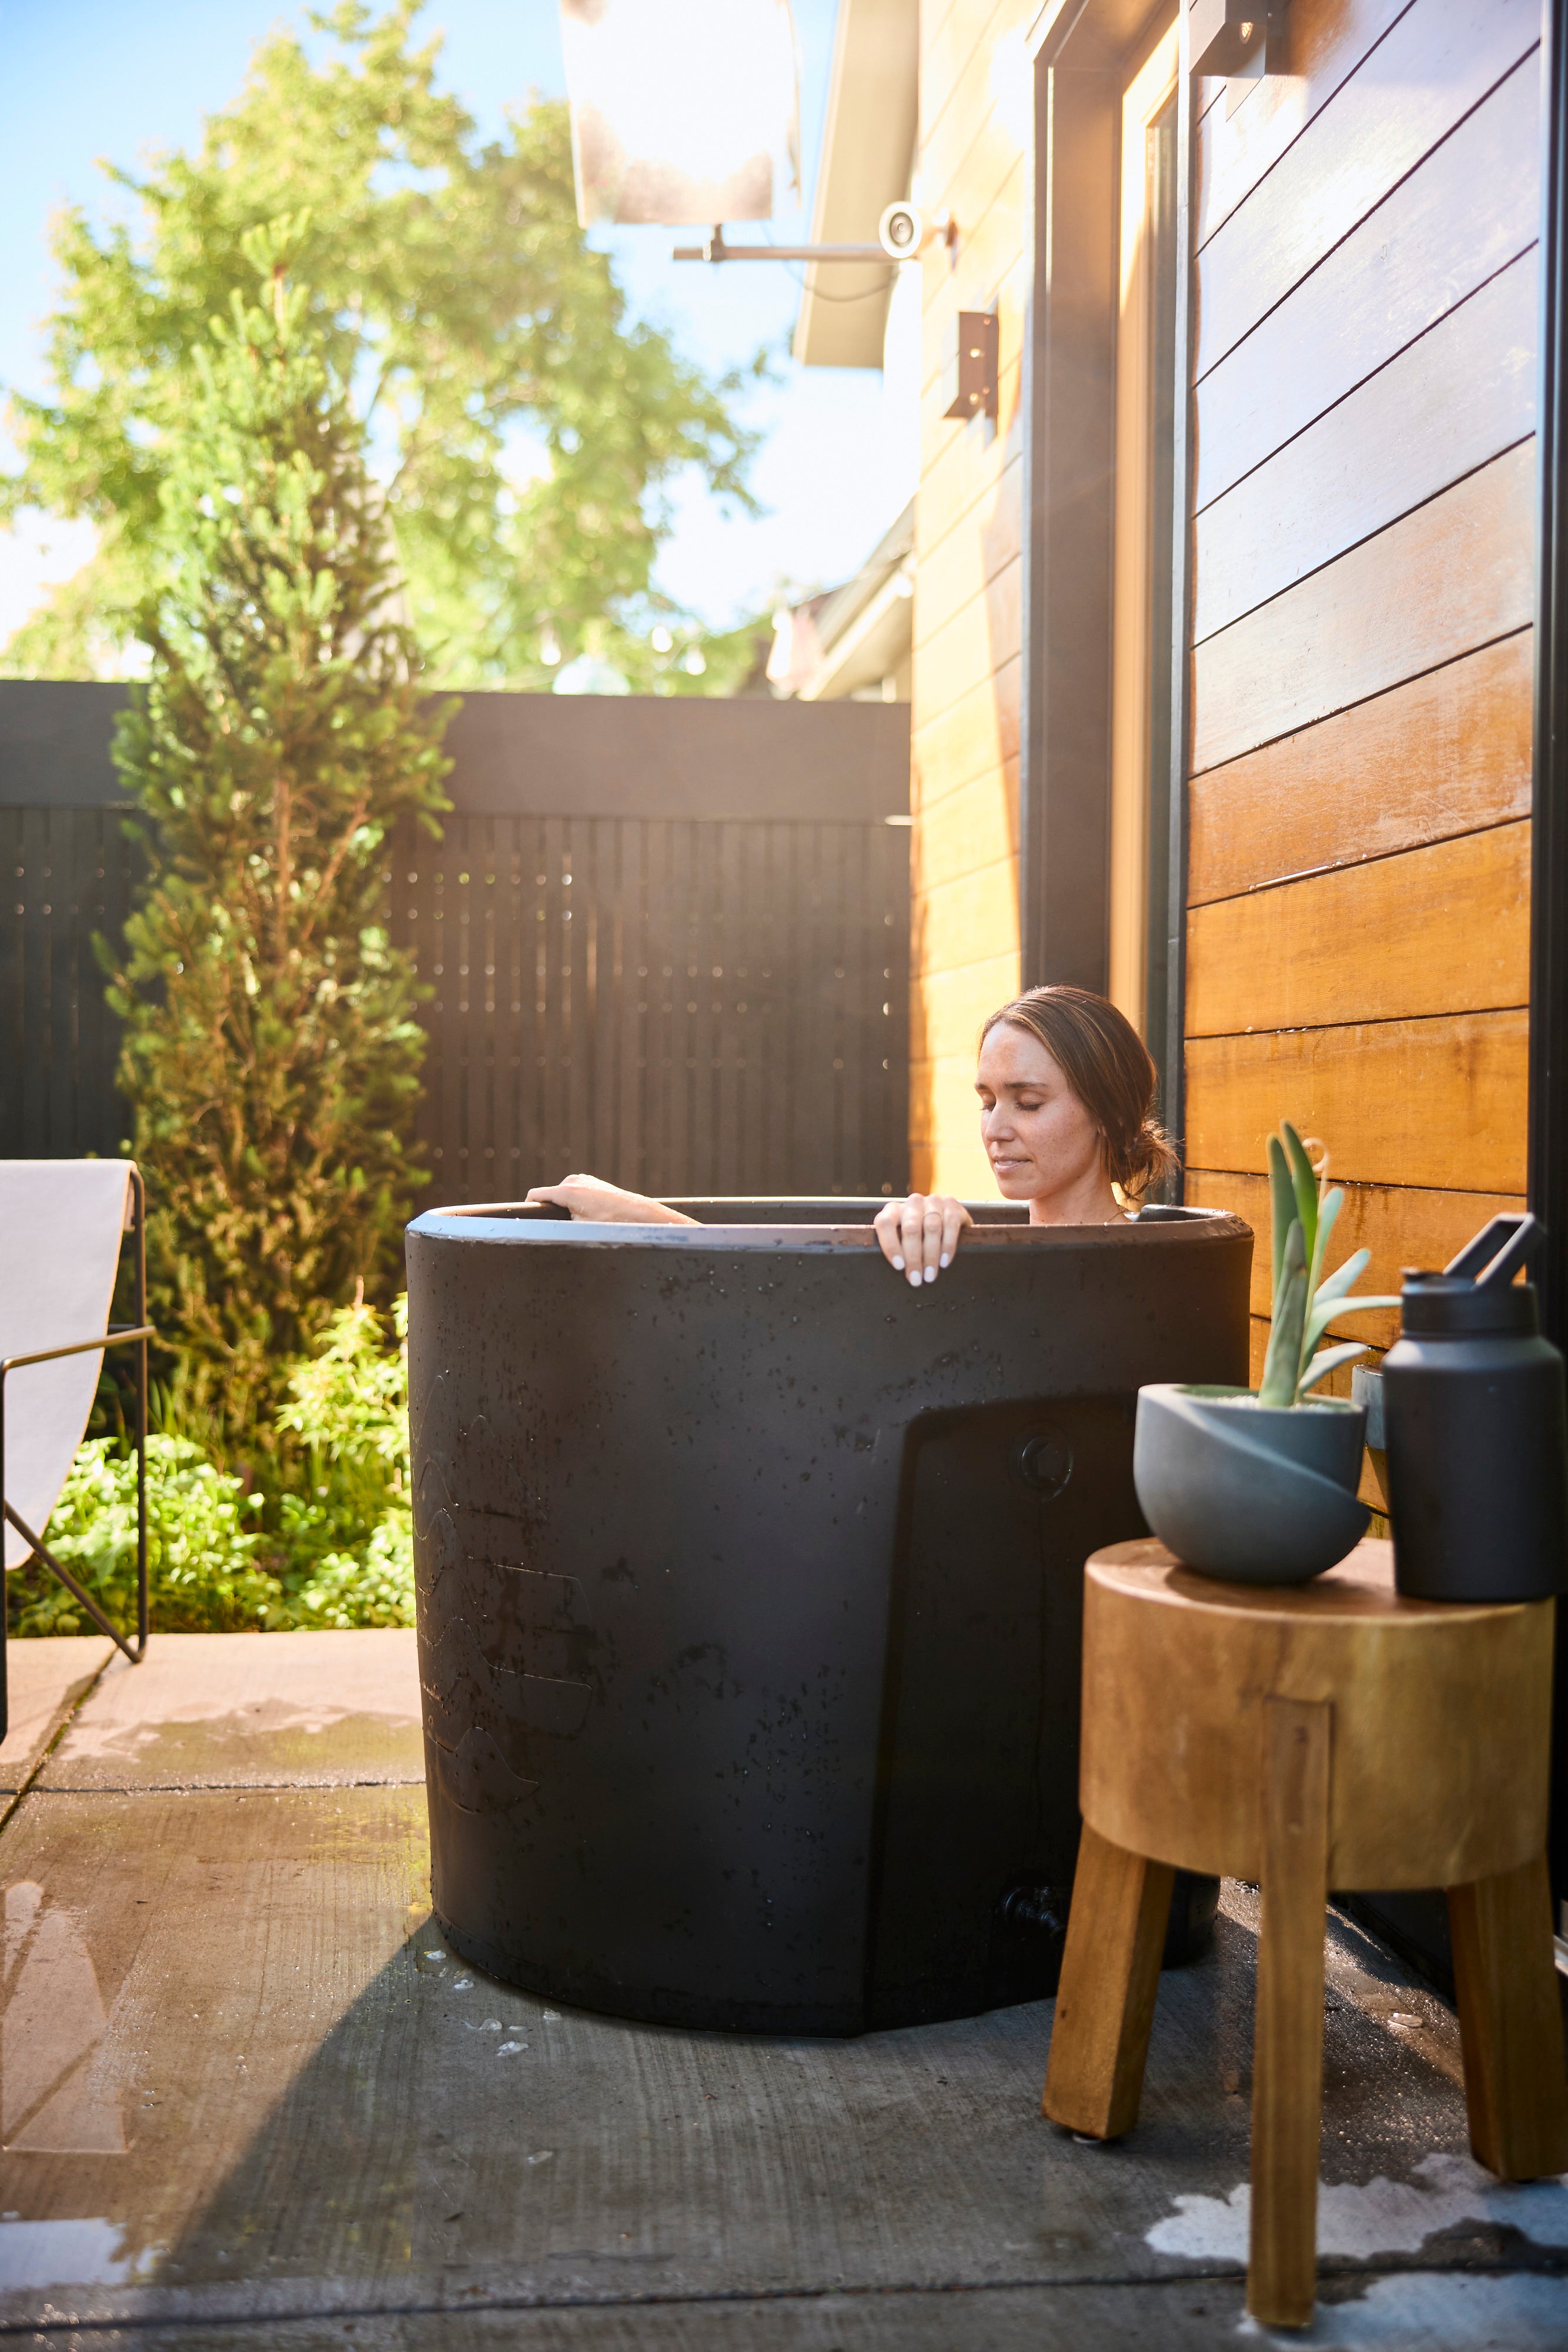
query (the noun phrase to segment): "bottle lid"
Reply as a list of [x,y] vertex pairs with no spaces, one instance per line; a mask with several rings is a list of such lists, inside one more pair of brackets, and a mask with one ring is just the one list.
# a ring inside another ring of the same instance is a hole
[[1405,1268],[1402,1293],[1402,1322],[1405,1332],[1427,1336],[1462,1336],[1475,1334],[1535,1334],[1539,1328],[1537,1297],[1533,1285],[1515,1282],[1515,1276],[1545,1235],[1537,1220],[1531,1214],[1504,1214],[1493,1218],[1440,1273]]
[[1403,1329],[1406,1334],[1423,1336],[1536,1335],[1539,1328],[1537,1292],[1531,1283],[1488,1286],[1441,1273],[1405,1268],[1401,1296]]

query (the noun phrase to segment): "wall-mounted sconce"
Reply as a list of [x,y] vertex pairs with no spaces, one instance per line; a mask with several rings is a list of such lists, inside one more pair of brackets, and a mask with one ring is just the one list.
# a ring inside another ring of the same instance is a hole
[[944,417],[967,419],[982,414],[995,420],[998,414],[998,321],[996,310],[983,312],[959,311],[948,327],[941,383]]
[[1239,78],[1286,71],[1286,0],[1189,0],[1190,68],[1195,74]]

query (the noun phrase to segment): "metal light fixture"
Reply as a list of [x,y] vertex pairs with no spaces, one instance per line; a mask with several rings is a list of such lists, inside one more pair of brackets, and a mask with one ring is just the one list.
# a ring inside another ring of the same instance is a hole
[[959,311],[949,324],[946,340],[940,394],[945,404],[940,414],[946,419],[967,419],[981,414],[995,420],[998,413],[998,320],[996,310],[985,312]]
[[1286,13],[1289,0],[1192,0],[1189,10],[1190,68],[1195,74],[1239,78],[1249,73],[1278,73],[1286,70]]

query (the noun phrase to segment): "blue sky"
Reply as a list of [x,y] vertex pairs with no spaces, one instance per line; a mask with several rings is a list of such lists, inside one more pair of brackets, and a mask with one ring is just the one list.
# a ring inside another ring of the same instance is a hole
[[[275,25],[298,21],[298,12],[255,0],[0,0],[0,385],[44,392],[38,322],[50,306],[53,274],[46,239],[50,212],[66,201],[105,213],[114,203],[96,160],[134,166],[149,147],[193,145],[204,120],[238,89],[255,42]],[[801,370],[785,359],[779,384],[749,392],[743,414],[767,436],[751,477],[768,514],[757,520],[724,516],[695,480],[674,485],[674,530],[660,562],[659,584],[720,626],[768,597],[780,578],[807,588],[851,574],[893,518],[880,456],[880,377],[875,371]],[[734,265],[718,270],[669,261],[674,232],[642,228],[600,232],[637,311],[670,331],[683,351],[714,371],[748,358],[760,341],[787,348],[799,290],[784,265]],[[564,92],[556,0],[431,0],[418,21],[423,34],[445,30],[442,78],[487,130],[533,89]],[[10,540],[0,534],[0,643],[36,600],[41,579],[68,572],[87,551],[80,541],[49,524]],[[836,0],[792,0],[800,57],[803,147],[808,203],[825,105]],[[772,233],[782,242],[807,235],[804,215],[779,215]]]

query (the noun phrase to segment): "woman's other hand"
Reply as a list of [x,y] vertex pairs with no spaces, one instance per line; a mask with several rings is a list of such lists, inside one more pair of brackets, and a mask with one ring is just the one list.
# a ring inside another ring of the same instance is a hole
[[688,1224],[697,1222],[661,1202],[623,1190],[587,1173],[577,1173],[552,1186],[530,1188],[527,1201],[565,1207],[574,1219],[593,1222],[641,1223],[667,1223]]
[[950,1265],[963,1230],[974,1222],[965,1204],[954,1197],[914,1193],[903,1200],[889,1201],[878,1213],[873,1223],[883,1253],[895,1271],[903,1273],[914,1287],[935,1281],[939,1270]]

